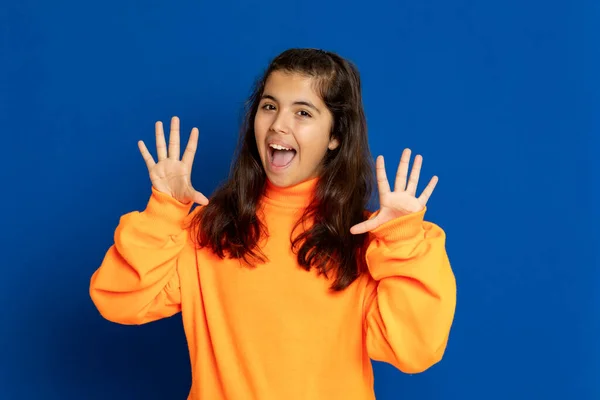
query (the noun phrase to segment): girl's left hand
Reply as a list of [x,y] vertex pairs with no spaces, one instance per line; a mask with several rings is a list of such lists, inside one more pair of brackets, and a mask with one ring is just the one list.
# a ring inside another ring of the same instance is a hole
[[380,209],[376,216],[370,219],[353,226],[350,231],[353,234],[359,234],[373,230],[383,224],[396,218],[413,213],[421,211],[425,206],[431,195],[438,181],[438,177],[434,176],[418,198],[415,196],[422,163],[422,156],[417,155],[407,184],[407,178],[411,153],[411,149],[405,149],[402,154],[396,177],[394,189],[392,192],[386,175],[383,156],[378,157],[376,163],[377,179],[380,202]]

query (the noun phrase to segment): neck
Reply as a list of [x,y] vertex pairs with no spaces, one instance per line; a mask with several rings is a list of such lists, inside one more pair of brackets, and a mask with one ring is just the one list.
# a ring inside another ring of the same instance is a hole
[[304,208],[309,205],[313,197],[316,184],[318,182],[318,178],[312,178],[288,187],[281,187],[275,186],[268,178],[265,189],[265,200],[271,204],[288,208]]

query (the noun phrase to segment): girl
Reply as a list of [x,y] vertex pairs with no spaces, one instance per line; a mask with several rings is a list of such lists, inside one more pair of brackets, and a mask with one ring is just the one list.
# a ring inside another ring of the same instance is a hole
[[236,158],[228,181],[209,200],[192,186],[190,178],[199,133],[195,127],[180,159],[179,119],[171,119],[168,149],[160,121],[156,125],[157,163],[142,141],[138,144],[153,183],[147,209],[122,216],[114,234],[115,241],[91,279],[90,296],[102,316],[119,324],[142,324],[181,313],[190,354],[193,379],[188,399],[217,400],[375,399],[370,359],[386,362],[409,374],[426,370],[443,357],[454,315],[456,298],[455,280],[445,249],[445,232],[433,223],[424,221],[425,206],[437,182],[435,176],[417,198],[416,191],[422,160],[418,155],[408,176],[410,150],[403,151],[393,191],[388,184],[382,156],[376,160],[380,207],[373,215],[365,211],[372,187],[372,171],[358,72],[352,64],[334,53],[310,49],[291,49],[274,58],[249,100]]

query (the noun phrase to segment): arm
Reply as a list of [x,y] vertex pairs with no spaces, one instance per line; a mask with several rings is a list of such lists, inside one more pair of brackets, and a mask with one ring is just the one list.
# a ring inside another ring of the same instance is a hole
[[406,373],[422,372],[441,360],[447,344],[456,306],[456,283],[445,248],[445,232],[436,225],[423,220],[426,209],[419,212],[396,218],[372,230],[373,239],[366,252],[367,265],[372,278],[367,287],[364,315],[365,315],[366,345],[369,356],[374,360],[387,362]]
[[188,240],[188,232],[183,229],[183,224],[193,203],[183,204],[171,197],[152,188],[152,193],[146,208],[143,212],[132,212],[122,216],[115,232],[114,243],[109,249],[100,266],[91,277],[89,293],[94,304],[103,317],[113,322],[124,324],[141,324],[171,316],[180,311],[180,297],[178,267],[178,256]]

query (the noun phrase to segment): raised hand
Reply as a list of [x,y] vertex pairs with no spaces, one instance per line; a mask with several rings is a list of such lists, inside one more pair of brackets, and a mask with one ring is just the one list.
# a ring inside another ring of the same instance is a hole
[[431,195],[438,181],[438,177],[434,176],[430,181],[421,194],[417,199],[416,193],[422,162],[422,156],[417,155],[407,184],[408,171],[411,154],[411,149],[405,149],[402,154],[399,167],[397,171],[394,189],[392,192],[386,174],[383,156],[378,157],[376,163],[377,179],[380,202],[380,209],[376,216],[370,219],[355,225],[351,228],[350,232],[354,234],[358,234],[373,230],[383,224],[398,217],[421,211],[425,206]]
[[168,151],[166,143],[162,122],[158,121],[155,126],[157,157],[158,161],[156,163],[142,140],[138,142],[138,147],[147,166],[152,184],[155,189],[172,197],[182,203],[187,204],[193,201],[201,205],[208,205],[208,200],[204,195],[193,188],[191,181],[192,166],[197,147],[199,133],[197,128],[193,128],[183,156],[180,161],[180,122],[178,117],[173,117],[171,121]]

